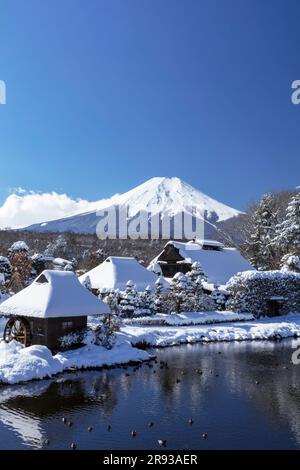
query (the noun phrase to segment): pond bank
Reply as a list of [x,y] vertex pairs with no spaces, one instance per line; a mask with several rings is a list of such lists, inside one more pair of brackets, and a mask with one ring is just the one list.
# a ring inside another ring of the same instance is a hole
[[126,325],[121,328],[121,334],[134,345],[142,345],[150,347],[162,347],[178,345],[188,343],[205,342],[243,341],[256,340],[276,340],[291,337],[300,337],[300,313],[291,313],[285,316],[266,318],[248,321],[228,323],[210,324],[183,326],[177,325],[177,326],[131,325]]

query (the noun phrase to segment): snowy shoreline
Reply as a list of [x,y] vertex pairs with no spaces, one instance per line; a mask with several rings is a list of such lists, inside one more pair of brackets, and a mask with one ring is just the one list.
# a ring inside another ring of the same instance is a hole
[[122,324],[129,325],[135,325],[142,326],[140,325],[155,326],[165,325],[172,326],[184,326],[199,325],[221,323],[227,322],[246,321],[254,320],[254,315],[247,313],[237,313],[229,311],[210,311],[206,312],[196,312],[174,313],[170,314],[158,313],[152,316],[147,316],[124,319]]
[[21,383],[39,379],[51,378],[58,374],[72,370],[97,369],[101,369],[107,367],[119,366],[148,361],[154,358],[148,352],[136,348],[123,338],[121,336],[114,347],[109,350],[103,347],[89,344],[77,349],[64,352],[52,356],[51,351],[44,346],[39,346],[35,345],[30,347],[24,348],[21,344],[14,341],[8,344],[3,341],[0,342],[0,385]]
[[278,340],[290,337],[300,338],[300,313],[291,313],[285,316],[239,322],[216,324],[209,324],[186,326],[163,326],[125,325],[120,329],[126,339],[133,345],[137,345],[145,347],[164,347],[197,343],[245,341],[256,340]]

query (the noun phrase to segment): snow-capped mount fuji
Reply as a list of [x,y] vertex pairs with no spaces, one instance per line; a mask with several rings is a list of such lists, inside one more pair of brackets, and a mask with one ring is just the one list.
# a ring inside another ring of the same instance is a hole
[[[238,216],[241,212],[213,199],[205,194],[199,191],[187,183],[176,177],[154,177],[142,184],[122,194],[117,194],[109,199],[101,200],[97,203],[98,211],[103,211],[115,206],[128,206],[128,217],[133,218],[141,211],[146,211],[152,215],[158,214],[172,216],[178,213],[191,213],[191,208],[200,218],[204,213],[205,219],[208,223],[213,223],[225,221],[231,218]],[[69,231],[79,233],[95,233],[99,218],[96,211],[92,211],[65,218],[32,225],[26,228],[26,230],[42,232],[65,232]]]

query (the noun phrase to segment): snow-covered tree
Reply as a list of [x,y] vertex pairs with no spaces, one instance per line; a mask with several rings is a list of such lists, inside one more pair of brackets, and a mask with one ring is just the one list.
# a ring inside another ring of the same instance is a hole
[[90,291],[92,290],[92,288],[91,281],[89,276],[86,276],[83,282],[82,281],[82,285]]
[[250,261],[258,270],[263,270],[275,268],[278,261],[277,253],[273,243],[276,236],[276,232],[278,223],[278,210],[276,196],[272,193],[267,193],[261,200],[251,215],[250,216],[249,231],[246,243],[246,252]]
[[135,313],[137,313],[139,305],[138,293],[137,292],[134,283],[130,280],[126,283],[126,287],[125,291],[121,293],[120,308],[121,315],[127,317],[131,317],[135,315]]
[[277,232],[275,242],[275,246],[280,250],[283,255],[289,254],[300,255],[300,189],[298,192],[292,196],[289,203],[287,207],[286,214],[285,218],[283,222],[277,225]]
[[23,241],[16,241],[18,242],[14,242],[8,250],[8,257],[10,258],[16,253],[24,252],[27,253],[29,252],[29,248],[27,244]]
[[58,256],[63,257],[67,252],[68,247],[67,242],[64,236],[65,235],[60,234],[54,241],[49,243],[44,253],[47,256]]
[[19,276],[23,286],[24,287],[27,285],[32,277],[32,263],[31,259],[26,251],[15,251],[17,252],[12,252],[10,256],[10,261],[12,266],[13,274],[17,273]]
[[225,310],[225,307],[227,299],[228,296],[221,290],[217,287],[212,291],[210,298],[215,302],[217,310]]
[[155,313],[154,297],[150,286],[147,286],[144,291],[139,294],[139,304],[140,314],[144,314],[149,315]]
[[12,275],[8,285],[7,288],[8,291],[13,293],[15,294],[22,290],[24,288],[24,284],[22,279],[18,271],[14,271]]
[[171,281],[170,285],[169,302],[171,305],[174,304],[172,311],[176,312],[176,313],[192,311],[194,308],[195,298],[194,300],[193,284],[189,278],[184,274],[179,272],[175,274]]
[[288,255],[284,255],[281,261],[281,270],[284,271],[292,271],[300,273],[300,256],[293,255],[287,254]]
[[7,281],[10,279],[12,271],[12,267],[10,262],[8,258],[3,256],[0,256],[0,274],[1,272],[4,276],[6,282]]
[[214,299],[211,295],[204,293],[201,294],[196,300],[194,311],[204,312],[205,311],[212,311],[217,310],[218,306]]
[[98,325],[94,331],[95,337],[94,344],[104,347],[111,350],[115,343],[116,339],[116,333],[120,328],[120,321],[119,317],[115,314],[110,312],[103,316],[102,322]]
[[3,273],[0,273],[0,301],[1,299],[1,293],[4,291],[5,287],[5,277]]
[[201,263],[196,261],[192,264],[191,269],[186,275],[192,282],[196,282],[199,278],[204,281],[208,280],[207,279],[207,277],[202,267]]
[[118,315],[120,314],[120,306],[121,294],[119,290],[120,289],[110,289],[105,291],[107,292],[103,298],[103,300],[109,305],[110,309],[110,310],[113,314]]
[[166,289],[165,288],[163,280],[164,279],[160,276],[155,282],[156,290],[154,294],[154,311],[155,313],[159,312],[163,312],[163,297],[165,294]]
[[49,258],[45,257],[45,255],[41,253],[35,253],[31,258],[32,263],[32,267],[34,271],[36,276],[40,274],[41,272],[47,268],[47,263],[49,263]]

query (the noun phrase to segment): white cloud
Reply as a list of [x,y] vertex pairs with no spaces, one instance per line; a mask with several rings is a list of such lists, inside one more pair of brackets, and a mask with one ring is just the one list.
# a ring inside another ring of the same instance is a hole
[[22,188],[16,188],[6,199],[0,209],[0,228],[4,228],[8,227],[12,228],[25,227],[29,225],[70,216],[80,213],[96,210],[110,200],[104,200],[92,202],[82,199],[74,199],[65,194],[59,194],[55,192],[44,193],[40,193],[32,191],[27,191]]

